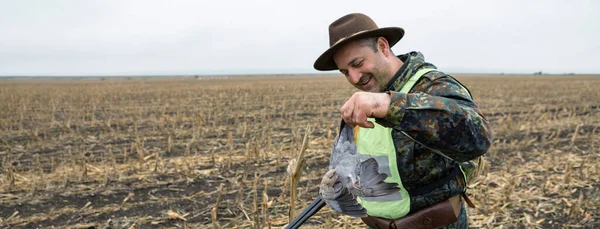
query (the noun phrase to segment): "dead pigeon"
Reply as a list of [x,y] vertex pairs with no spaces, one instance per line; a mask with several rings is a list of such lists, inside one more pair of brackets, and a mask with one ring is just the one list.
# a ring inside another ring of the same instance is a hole
[[[359,154],[354,140],[353,128],[348,125],[343,125],[340,135],[336,139],[330,159],[329,171],[325,175],[322,182],[320,193],[322,198],[328,206],[337,211],[344,214],[355,217],[367,217],[367,210],[357,202],[357,197],[373,197],[384,196],[394,194],[400,191],[396,183],[386,183],[383,181],[387,178],[387,174],[378,172],[379,166],[375,158],[365,155]],[[366,160],[361,161],[361,157]]]

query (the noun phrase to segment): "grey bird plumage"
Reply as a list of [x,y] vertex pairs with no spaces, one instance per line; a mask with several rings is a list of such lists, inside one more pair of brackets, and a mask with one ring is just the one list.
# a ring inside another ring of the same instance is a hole
[[329,170],[334,170],[337,175],[337,179],[331,187],[322,188],[321,192],[324,200],[328,206],[341,213],[355,217],[365,217],[368,211],[358,203],[356,197],[373,197],[389,195],[396,193],[400,190],[395,183],[385,183],[384,181],[387,177],[386,173],[379,173],[379,166],[375,158],[368,156],[362,156],[367,159],[361,162],[361,156],[358,152],[354,139],[353,127],[344,124],[339,136],[336,139],[330,159],[330,163]]

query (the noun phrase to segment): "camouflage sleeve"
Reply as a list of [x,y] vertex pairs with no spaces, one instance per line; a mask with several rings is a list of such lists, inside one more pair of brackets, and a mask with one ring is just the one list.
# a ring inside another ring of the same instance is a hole
[[404,131],[420,142],[428,146],[439,150],[458,161],[465,161],[470,160],[487,152],[491,144],[492,138],[489,123],[478,107],[470,98],[467,91],[463,88],[453,78],[446,76],[439,77],[424,77],[414,88],[411,93],[392,92],[390,107],[387,114],[383,119],[382,125]]

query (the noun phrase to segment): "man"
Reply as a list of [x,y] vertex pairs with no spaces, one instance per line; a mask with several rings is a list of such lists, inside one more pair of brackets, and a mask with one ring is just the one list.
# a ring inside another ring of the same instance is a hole
[[[354,138],[360,154],[376,158],[380,169],[388,175],[386,182],[397,183],[401,191],[392,196],[371,199],[356,197],[361,205],[367,210],[367,216],[361,218],[369,227],[386,227],[395,222],[395,228],[424,228],[440,226],[448,228],[466,228],[468,220],[464,200],[472,206],[464,193],[466,189],[466,178],[460,163],[472,160],[486,153],[491,145],[492,139],[489,124],[466,88],[450,75],[436,69],[434,65],[425,61],[422,53],[414,52],[396,56],[391,49],[404,35],[404,29],[397,27],[378,28],[374,21],[364,14],[355,13],[341,17],[329,26],[330,47],[314,62],[314,68],[321,71],[338,70],[345,75],[349,83],[362,91],[352,95],[340,109],[343,123],[354,127]],[[321,198],[333,200],[340,192],[333,193],[334,183],[340,181],[334,169],[324,175],[321,185]],[[343,204],[333,208],[344,214]],[[382,153],[389,148],[389,153]]]

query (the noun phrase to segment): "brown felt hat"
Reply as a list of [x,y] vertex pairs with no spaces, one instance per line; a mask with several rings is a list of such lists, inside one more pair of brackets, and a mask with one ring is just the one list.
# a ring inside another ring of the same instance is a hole
[[395,44],[404,36],[404,29],[397,27],[389,27],[379,28],[371,18],[361,13],[352,13],[342,17],[333,22],[329,27],[329,35],[330,47],[322,54],[317,59],[314,64],[314,69],[323,71],[339,69],[338,68],[333,59],[333,55],[336,50],[343,45],[351,41],[363,38],[372,37],[377,37],[382,36],[386,38],[391,48]]

